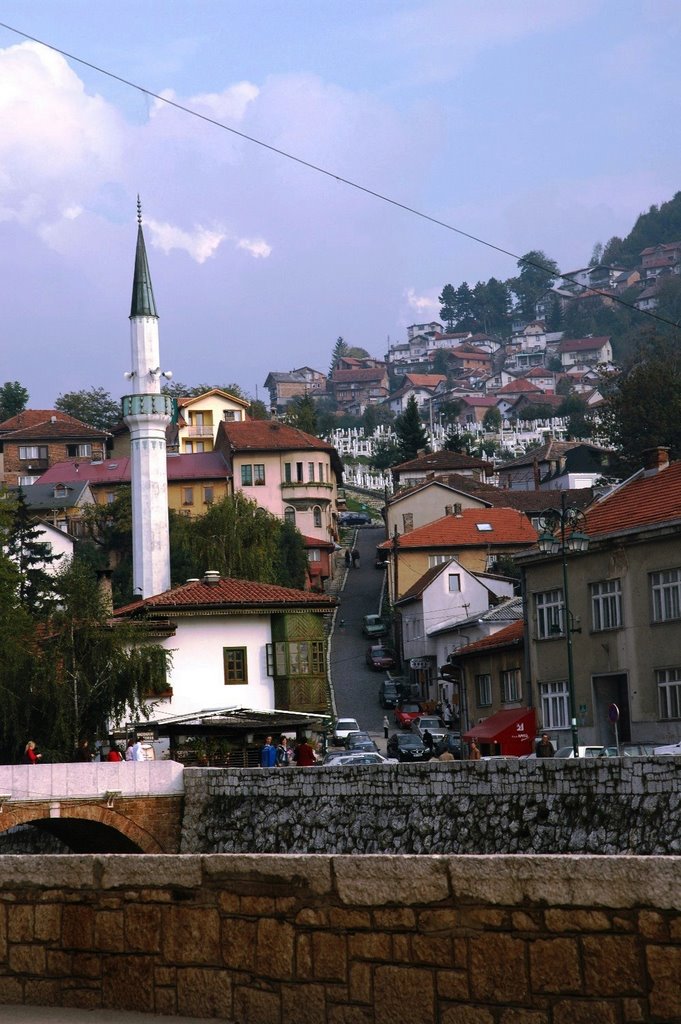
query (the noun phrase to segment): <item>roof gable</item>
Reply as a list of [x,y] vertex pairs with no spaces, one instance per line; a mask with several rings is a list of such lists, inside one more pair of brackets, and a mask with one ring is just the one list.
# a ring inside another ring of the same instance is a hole
[[[418,549],[476,547],[493,547],[505,545],[531,545],[536,543],[537,533],[525,514],[512,508],[465,508],[455,515],[448,515],[398,537],[398,549]],[[392,539],[384,542],[381,547],[389,550],[394,543]]]
[[125,616],[137,613],[166,611],[170,614],[214,609],[218,614],[221,610],[262,613],[272,609],[283,610],[287,607],[303,606],[321,611],[331,611],[337,603],[334,597],[275,585],[231,578],[222,578],[211,584],[200,581],[189,582],[149,598],[137,601],[116,610],[114,616]]
[[641,470],[613,492],[591,506],[586,514],[586,531],[591,536],[599,536],[668,523],[681,523],[681,461],[676,461],[648,477]]

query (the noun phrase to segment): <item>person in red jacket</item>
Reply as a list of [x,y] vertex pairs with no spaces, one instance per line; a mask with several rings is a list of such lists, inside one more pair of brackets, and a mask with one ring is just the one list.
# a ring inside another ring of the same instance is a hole
[[35,742],[30,739],[26,745],[23,760],[24,763],[29,764],[38,764],[43,756],[37,752]]
[[316,762],[314,751],[310,744],[308,744],[307,740],[304,736],[296,749],[295,760],[296,764],[300,767],[313,766]]

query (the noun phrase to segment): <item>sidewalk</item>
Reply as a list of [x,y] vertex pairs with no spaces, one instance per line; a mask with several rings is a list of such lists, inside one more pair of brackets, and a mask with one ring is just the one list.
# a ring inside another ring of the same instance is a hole
[[[205,1018],[170,1016],[105,1009],[92,1010],[74,1009],[69,1007],[59,1008],[16,1006],[0,1006],[0,1023],[5,1024],[208,1024]],[[214,1024],[219,1024],[219,1019],[213,1018]]]

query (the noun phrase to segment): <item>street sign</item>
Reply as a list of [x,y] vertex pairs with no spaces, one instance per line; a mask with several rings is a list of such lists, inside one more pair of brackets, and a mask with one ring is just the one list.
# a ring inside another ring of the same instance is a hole
[[620,712],[618,707],[615,703],[611,703],[608,708],[608,717],[611,723],[616,724],[618,721],[620,716]]

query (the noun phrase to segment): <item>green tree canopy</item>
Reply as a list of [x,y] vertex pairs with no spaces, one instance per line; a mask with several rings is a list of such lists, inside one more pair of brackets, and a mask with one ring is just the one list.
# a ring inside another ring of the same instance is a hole
[[379,471],[385,470],[397,464],[401,461],[401,450],[396,440],[385,439],[377,442],[374,446],[374,450],[370,460],[372,467]]
[[448,333],[453,333],[457,317],[457,302],[456,291],[451,284],[446,284],[443,288],[442,292],[438,298],[440,305],[440,317],[444,322]]
[[0,423],[1,423],[23,411],[26,407],[29,399],[29,392],[17,381],[6,381],[0,388]]
[[317,413],[315,403],[310,394],[300,396],[295,396],[288,405],[285,419],[287,424],[312,435],[317,436],[318,430]]
[[531,320],[536,317],[536,304],[541,297],[553,284],[560,275],[559,266],[541,250],[532,250],[524,255],[517,263],[520,270],[519,276],[513,279],[510,283],[512,289],[518,298],[521,312],[526,319]]
[[27,505],[24,492],[20,487],[11,500],[12,512],[4,537],[5,551],[18,569],[17,592],[19,601],[32,616],[46,615],[55,602],[55,592],[53,574],[48,570],[63,556],[52,554],[50,546],[43,538],[43,532]]
[[486,410],[483,419],[483,426],[485,431],[490,432],[498,432],[501,426],[502,418],[500,410],[495,405]]
[[59,396],[55,402],[55,408],[91,426],[101,430],[110,430],[120,421],[122,416],[120,403],[114,400],[110,393],[101,387],[92,387],[78,391],[70,392]]
[[332,356],[329,371],[329,377],[336,368],[340,360],[340,359],[349,354],[349,347],[342,337],[343,336],[339,336],[336,341],[332,352]]
[[411,395],[408,400],[405,410],[395,420],[394,427],[402,461],[408,461],[415,458],[420,450],[429,451],[428,435],[421,420],[415,397]]

